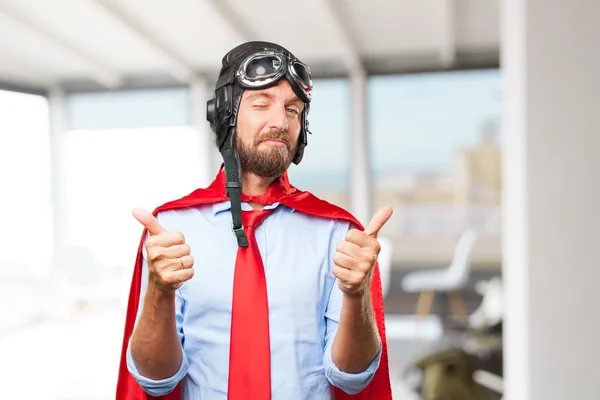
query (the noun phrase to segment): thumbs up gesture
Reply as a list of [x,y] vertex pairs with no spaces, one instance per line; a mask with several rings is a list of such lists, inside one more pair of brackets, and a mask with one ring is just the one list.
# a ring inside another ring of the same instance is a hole
[[342,292],[348,295],[361,295],[370,289],[371,276],[372,270],[377,260],[381,248],[377,238],[378,232],[390,218],[393,212],[392,208],[388,206],[381,209],[376,213],[364,231],[353,229],[348,231],[344,240],[340,241],[337,246],[337,250],[333,258],[335,264],[332,271],[334,276],[338,279],[338,284]]
[[174,291],[182,286],[183,282],[191,279],[194,274],[192,267],[194,263],[189,246],[185,242],[184,236],[181,232],[175,231],[168,231],[161,226],[156,218],[150,212],[137,208],[132,211],[133,216],[147,229],[150,235],[146,241],[145,246],[148,257],[149,283],[154,284],[155,288],[167,291]]

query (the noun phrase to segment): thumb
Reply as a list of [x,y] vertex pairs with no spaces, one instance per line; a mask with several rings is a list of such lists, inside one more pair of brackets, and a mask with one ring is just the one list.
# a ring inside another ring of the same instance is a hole
[[148,231],[152,235],[157,235],[166,231],[159,223],[155,216],[149,212],[143,209],[139,208],[135,208],[132,210],[132,214],[136,220],[138,220]]
[[377,238],[378,233],[379,231],[389,219],[393,213],[393,209],[389,206],[385,206],[378,211],[372,218],[365,230],[365,233],[372,237]]

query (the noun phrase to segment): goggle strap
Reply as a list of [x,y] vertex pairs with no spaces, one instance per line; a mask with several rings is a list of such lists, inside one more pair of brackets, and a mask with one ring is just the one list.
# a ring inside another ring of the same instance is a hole
[[230,67],[229,67],[227,72],[221,75],[221,76],[217,81],[215,89],[217,90],[224,86],[232,83],[235,79],[236,74],[236,70],[234,68]]

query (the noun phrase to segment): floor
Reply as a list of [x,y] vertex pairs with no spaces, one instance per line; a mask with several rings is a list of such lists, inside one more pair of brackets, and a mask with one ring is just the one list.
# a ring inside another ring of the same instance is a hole
[[[44,285],[28,282],[9,285],[0,285],[0,303],[3,307],[0,323],[0,352],[3,361],[0,365],[0,376],[11,385],[4,385],[2,398],[12,399],[83,400],[113,400],[119,362],[124,316],[120,301],[105,302],[98,306],[80,310],[65,299],[52,295]],[[413,382],[409,367],[411,362],[435,346],[443,336],[440,318],[432,317],[417,321],[413,315],[417,296],[400,292],[398,287],[404,272],[394,272],[390,292],[386,300],[386,320],[391,377],[395,399],[414,400],[419,398],[408,389]],[[464,294],[468,310],[472,311],[478,305],[478,297],[472,290],[472,283],[487,276],[476,276]],[[5,307],[15,303],[17,298],[19,307]]]
[[[119,363],[119,353],[122,330],[122,316],[112,311],[98,311],[91,313],[82,314],[73,319],[47,321],[36,323],[26,328],[3,336],[0,340],[0,353],[3,359],[0,373],[4,381],[12,384],[4,386],[2,398],[65,400],[106,400],[114,398],[114,390],[116,382],[116,367]],[[415,331],[415,322],[406,317],[399,318],[391,317],[388,321],[390,366],[393,386],[394,398],[409,400],[418,399],[415,395],[410,393],[403,376],[410,360],[416,358],[426,347],[429,340],[424,340],[418,345],[413,344],[411,336]],[[420,332],[423,338],[434,338],[438,336],[439,329],[434,321],[425,321]]]

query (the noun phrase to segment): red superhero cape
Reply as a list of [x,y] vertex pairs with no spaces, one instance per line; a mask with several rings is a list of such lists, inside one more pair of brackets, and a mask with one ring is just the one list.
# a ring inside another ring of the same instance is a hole
[[[116,400],[147,400],[151,399],[174,400],[179,400],[179,384],[173,392],[165,396],[155,397],[146,394],[129,373],[126,364],[126,352],[129,339],[133,332],[140,297],[142,265],[142,250],[146,232],[144,231],[139,245],[129,297],[123,341],[116,395]],[[254,201],[264,204],[270,204],[277,202],[304,213],[327,218],[345,220],[357,225],[360,229],[364,229],[360,223],[348,212],[340,208],[318,198],[307,192],[301,191],[291,186],[286,173],[271,187],[266,195],[258,196],[250,196],[242,195],[242,201]],[[389,372],[387,345],[384,321],[384,312],[381,281],[379,268],[376,264],[373,273],[371,288],[373,305],[377,324],[382,343],[382,351],[380,365],[369,385],[362,391],[355,395],[349,395],[335,387],[335,400],[392,400],[392,395]],[[198,189],[181,199],[166,203],[155,210],[154,215],[162,211],[196,206],[229,200],[225,193],[225,174],[221,170],[211,185],[205,189]]]

